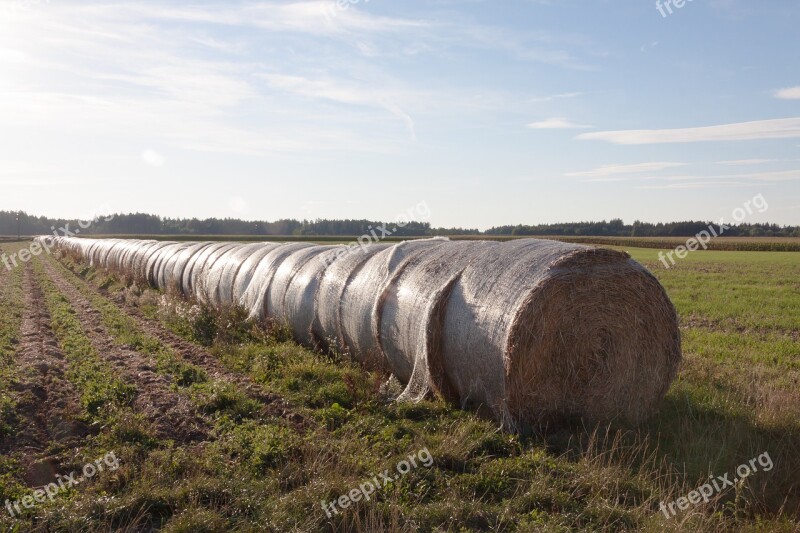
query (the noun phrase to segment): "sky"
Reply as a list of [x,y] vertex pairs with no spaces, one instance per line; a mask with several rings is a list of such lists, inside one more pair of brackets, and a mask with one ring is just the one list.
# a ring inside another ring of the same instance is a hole
[[364,218],[389,221],[412,211],[434,226],[484,228],[509,224],[531,224],[621,218],[625,221],[730,220],[732,212],[760,193],[769,207],[743,221],[800,225],[800,3],[790,0],[696,0],[692,1],[598,0],[329,0],[270,2],[89,2],[65,0],[0,0],[0,209],[77,219],[98,212],[144,212],[173,217],[208,217],[274,220],[282,218]]

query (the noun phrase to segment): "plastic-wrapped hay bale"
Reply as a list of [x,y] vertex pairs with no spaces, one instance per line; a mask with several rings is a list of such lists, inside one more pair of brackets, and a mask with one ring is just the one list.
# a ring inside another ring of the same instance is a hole
[[324,338],[319,338],[314,335],[314,325],[317,320],[316,312],[317,308],[316,303],[321,280],[331,264],[336,261],[346,247],[342,246],[326,247],[324,251],[313,256],[302,265],[290,281],[284,299],[285,304],[284,311],[287,321],[292,327],[295,338],[302,343],[308,346],[320,347],[324,346]]
[[216,295],[221,277],[230,257],[231,257],[245,245],[236,243],[229,246],[210,256],[204,268],[204,278],[201,284],[198,285],[199,291],[198,296],[201,301],[209,305],[217,306]]
[[341,326],[342,303],[345,290],[348,285],[370,257],[385,250],[390,244],[375,244],[366,247],[346,248],[347,251],[340,254],[335,250],[336,258],[326,270],[321,280],[316,301],[316,320],[313,326],[313,332],[316,339],[324,341],[327,345],[332,341],[340,348],[346,347]]
[[341,311],[341,323],[342,335],[349,353],[362,362],[374,365],[384,365],[378,345],[376,310],[378,299],[393,274],[403,263],[409,255],[420,249],[430,249],[448,242],[448,240],[436,238],[402,242],[370,257],[348,284],[342,296]]
[[192,257],[207,247],[212,243],[204,242],[198,243],[189,243],[189,245],[178,253],[169,257],[162,271],[163,278],[159,280],[159,285],[165,290],[173,292],[177,292],[181,291],[181,287],[184,269]]
[[[296,324],[292,323],[287,307],[287,294],[293,279],[305,265],[316,257],[336,247],[328,245],[326,246],[314,246],[296,251],[285,259],[275,273],[266,295],[266,314],[281,321],[285,321],[295,330],[301,331],[305,329],[304,321]],[[322,270],[325,266],[320,262],[315,262],[312,268]]]
[[274,277],[284,260],[303,249],[314,247],[311,243],[290,243],[276,248],[265,255],[260,262],[253,273],[252,280],[241,299],[239,304],[249,312],[249,320],[261,320],[267,316],[266,300],[269,289]]
[[647,416],[664,396],[677,371],[681,356],[676,312],[658,280],[625,253],[548,241],[528,239],[501,244],[475,257],[454,284],[444,310],[440,357],[445,375],[462,405],[475,404],[487,409],[508,428],[519,429],[572,414],[596,421],[620,418],[636,422]]
[[95,258],[95,262],[99,267],[104,268],[107,266],[107,259],[108,255],[114,247],[120,245],[122,241],[115,239],[111,239],[100,242],[100,246],[96,247]]
[[162,279],[165,277],[165,267],[171,257],[174,257],[183,250],[189,247],[191,243],[181,242],[183,243],[175,243],[169,246],[164,247],[151,257],[148,263],[148,275],[151,285],[163,289]]
[[378,320],[379,344],[382,353],[396,377],[408,386],[400,398],[404,400],[422,400],[431,389],[450,399],[455,399],[444,375],[438,347],[441,336],[441,315],[454,283],[473,258],[478,257],[500,244],[486,241],[456,241],[446,243],[432,249],[422,249],[410,254],[386,285],[384,291],[379,297],[376,316]]
[[154,287],[158,287],[158,271],[162,264],[170,257],[181,251],[184,247],[185,249],[188,244],[180,242],[172,242],[165,246],[160,248],[147,259],[147,281]]
[[213,273],[217,271],[216,265],[220,264],[223,258],[227,256],[230,252],[240,245],[236,243],[224,243],[224,245],[215,249],[211,252],[200,270],[195,269],[194,274],[195,278],[193,281],[194,294],[197,299],[204,304],[211,304],[209,296],[211,288],[209,281]]
[[212,255],[221,249],[224,250],[230,247],[230,243],[216,242],[206,247],[191,257],[184,270],[182,284],[182,291],[185,296],[190,297],[196,297],[197,283],[201,278],[206,263]]
[[245,294],[252,281],[257,268],[265,256],[277,248],[284,245],[284,243],[262,243],[263,246],[248,256],[237,271],[234,277],[231,299],[231,303],[241,305]]
[[216,287],[212,299],[213,304],[220,307],[227,307],[232,306],[235,302],[233,297],[235,280],[239,270],[247,260],[260,250],[265,248],[273,250],[274,246],[263,243],[255,243],[240,246],[232,253],[227,258],[224,265],[222,265],[221,273],[216,285],[211,281],[211,285]]
[[147,271],[148,261],[151,255],[158,252],[162,248],[175,243],[157,241],[149,243],[142,248],[135,258],[134,263],[134,269],[133,273],[135,278],[141,281],[145,282],[148,280]]

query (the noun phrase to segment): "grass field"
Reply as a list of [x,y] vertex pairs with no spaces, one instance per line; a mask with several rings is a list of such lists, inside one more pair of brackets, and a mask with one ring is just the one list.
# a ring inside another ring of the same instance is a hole
[[[113,451],[120,465],[14,516],[0,510],[0,527],[14,531],[465,531],[796,531],[800,530],[800,254],[787,252],[706,251],[693,253],[668,270],[657,259],[658,250],[621,245],[660,279],[680,314],[685,362],[659,413],[641,426],[552,427],[542,434],[524,437],[499,433],[491,422],[436,401],[400,405],[382,401],[386,372],[354,366],[343,353],[317,354],[294,344],[282,328],[263,329],[244,322],[236,310],[219,315],[150,289],[133,286],[83,265],[43,256],[12,272],[0,267],[0,504],[21,500],[38,488]],[[699,504],[667,517],[658,504],[674,502],[707,483],[710,475],[735,477],[737,467],[767,453],[773,468],[763,467]],[[421,463],[363,500],[329,515],[322,507],[411,456]],[[1,243],[2,251],[13,252],[25,243]],[[423,449],[433,459],[429,467],[421,462]]]

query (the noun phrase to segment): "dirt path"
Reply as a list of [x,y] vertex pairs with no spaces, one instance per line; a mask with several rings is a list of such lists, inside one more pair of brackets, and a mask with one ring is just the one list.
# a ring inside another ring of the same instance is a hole
[[135,411],[141,413],[152,422],[159,437],[184,442],[203,440],[208,437],[209,425],[187,398],[171,390],[171,380],[156,373],[156,362],[150,357],[133,350],[116,345],[102,322],[100,314],[80,292],[73,286],[47,261],[43,261],[46,271],[59,291],[69,302],[98,355],[112,366],[122,379],[135,385],[138,390],[132,406]]
[[12,387],[17,400],[16,415],[18,419],[16,434],[8,438],[0,450],[4,454],[18,454],[25,469],[24,480],[31,486],[39,486],[53,479],[58,470],[58,462],[53,455],[64,449],[79,446],[89,431],[88,427],[77,419],[81,413],[78,393],[65,376],[67,365],[50,325],[51,319],[46,308],[42,291],[34,279],[29,264],[25,268],[23,281],[24,305],[19,343],[15,356],[19,379]]

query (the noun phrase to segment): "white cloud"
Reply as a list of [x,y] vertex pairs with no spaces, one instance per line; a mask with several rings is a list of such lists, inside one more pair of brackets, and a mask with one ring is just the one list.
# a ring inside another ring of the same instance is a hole
[[668,143],[684,143],[710,141],[756,140],[767,139],[796,138],[800,137],[800,118],[786,118],[719,125],[693,128],[651,130],[627,130],[594,132],[581,134],[576,138],[583,140],[600,140],[623,145],[634,145]]
[[331,80],[313,80],[297,76],[277,75],[268,74],[260,76],[272,87],[309,98],[316,99],[320,98],[340,103],[382,108],[401,120],[405,125],[412,139],[416,140],[415,124],[411,116],[402,109],[394,100],[391,94],[371,88],[350,86]]
[[731,166],[743,166],[758,165],[778,161],[773,159],[743,159],[739,160],[720,161],[716,163],[720,165]]
[[580,96],[584,94],[583,92],[568,92],[566,93],[562,93],[539,97],[530,98],[529,102],[535,103],[553,101],[553,100],[574,98]]
[[684,163],[670,162],[647,162],[642,163],[622,165],[616,164],[604,165],[588,171],[566,173],[565,176],[572,177],[602,177],[611,176],[619,174],[628,174],[644,172],[654,172],[670,168],[680,167],[685,165]]
[[800,99],[800,86],[796,86],[798,87],[787,88],[776,91],[774,94],[775,97],[781,99]]
[[591,126],[577,124],[563,118],[551,118],[545,120],[527,124],[526,127],[532,129],[587,129],[593,127]]
[[730,187],[731,186],[748,186],[748,183],[738,182],[702,181],[697,182],[677,183],[673,183],[661,185],[651,185],[635,187],[638,189],[687,189],[710,188],[714,188],[722,186]]
[[150,149],[147,149],[142,152],[141,157],[143,161],[149,165],[156,167],[161,167],[164,165],[165,161],[163,156],[154,150]]

